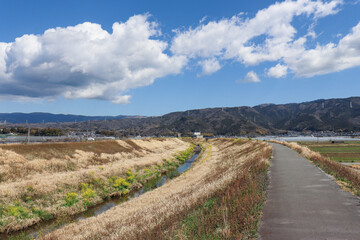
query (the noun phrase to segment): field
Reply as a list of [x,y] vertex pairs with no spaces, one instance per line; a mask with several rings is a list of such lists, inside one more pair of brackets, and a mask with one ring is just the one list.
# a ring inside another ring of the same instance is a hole
[[[191,154],[194,144],[201,146],[202,152],[192,167],[183,174],[169,181],[162,186],[114,207],[99,215],[71,224],[42,236],[37,236],[42,239],[230,239],[253,238],[257,236],[258,221],[260,217],[266,183],[266,172],[272,148],[264,142],[234,139],[214,139],[207,141],[191,142],[173,138],[169,139],[131,140],[105,142],[32,145],[8,145],[1,149],[2,169],[3,179],[0,183],[1,219],[1,232],[7,232],[25,228],[41,221],[61,216],[74,214],[113,196],[125,195],[134,189],[138,189],[145,182],[178,165]],[[15,239],[25,239],[21,234]],[[7,170],[11,170],[13,174],[7,174]]]
[[300,144],[306,146],[313,151],[318,152],[322,155],[331,159],[332,160],[340,162],[360,162],[360,142],[351,141],[351,142],[340,143],[322,142],[300,142]]

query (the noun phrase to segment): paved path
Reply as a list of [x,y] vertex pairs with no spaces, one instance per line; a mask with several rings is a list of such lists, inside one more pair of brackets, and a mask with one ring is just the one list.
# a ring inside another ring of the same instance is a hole
[[326,240],[340,239],[342,240],[349,239],[360,240],[360,199],[343,190],[328,176],[318,168],[294,151],[284,146],[277,144],[272,144],[274,148],[274,159],[272,159],[270,169],[270,181],[267,194],[267,199],[263,211],[264,215],[260,227],[260,239],[267,240],[280,240],[303,239],[309,240],[313,239]]

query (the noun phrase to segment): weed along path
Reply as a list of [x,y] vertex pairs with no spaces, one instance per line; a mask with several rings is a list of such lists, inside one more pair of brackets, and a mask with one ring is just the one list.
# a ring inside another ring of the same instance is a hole
[[274,156],[270,168],[270,181],[267,193],[267,199],[263,211],[263,217],[260,228],[260,239],[268,240],[313,239],[360,239],[360,199],[343,190],[327,175],[317,167],[294,151],[285,146],[272,143]]

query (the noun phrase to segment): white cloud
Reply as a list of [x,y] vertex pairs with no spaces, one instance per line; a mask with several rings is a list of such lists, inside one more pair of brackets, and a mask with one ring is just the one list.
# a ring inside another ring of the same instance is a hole
[[[339,10],[339,6],[344,2],[340,0],[324,1],[299,0],[295,1],[288,1],[278,2],[265,9],[258,11],[255,17],[244,19],[240,16],[234,16],[229,19],[223,19],[219,21],[211,21],[206,24],[202,24],[195,28],[183,32],[178,31],[172,42],[171,51],[175,54],[184,56],[195,59],[209,59],[234,60],[238,61],[246,65],[255,65],[267,61],[282,61],[292,69],[295,73],[299,70],[296,67],[296,60],[301,60],[298,58],[308,51],[305,45],[308,37],[316,38],[316,33],[312,30],[317,19],[330,15],[336,14]],[[301,15],[308,17],[312,22],[306,35],[295,39],[297,31],[292,24],[294,18]],[[282,74],[286,74],[284,69],[274,69],[271,71],[282,70]],[[265,36],[263,41],[257,38]]]
[[209,75],[221,69],[221,66],[219,62],[214,58],[210,59],[207,59],[199,62],[199,66],[200,64],[202,67],[202,74],[200,75]]
[[80,98],[91,98],[107,100],[117,103],[129,103],[130,96],[126,94],[128,90],[152,84],[155,79],[171,74],[179,74],[188,60],[183,56],[170,56],[164,53],[167,47],[167,42],[155,39],[160,33],[155,22],[148,22],[148,15],[137,15],[130,18],[125,23],[114,23],[112,33],[103,30],[100,25],[87,22],[74,26],[63,28],[49,29],[41,35],[25,35],[18,38],[12,43],[0,43],[0,95],[12,96],[13,98],[53,98],[62,95],[69,99]]
[[[168,44],[159,38],[161,33],[156,23],[148,21],[148,15],[135,15],[123,23],[113,23],[113,32],[107,32],[98,24],[88,22],[74,26],[50,29],[39,35],[24,35],[9,43],[0,42],[0,99],[56,99],[59,95],[71,99],[80,98],[99,99],[125,104],[130,102],[129,90],[150,85],[157,79],[168,75],[180,73],[188,62],[197,62],[202,68],[201,75],[208,75],[218,71],[226,61],[238,61],[246,66],[259,64],[266,61],[273,62],[275,66],[266,71],[269,77],[285,77],[288,72],[307,77],[339,71],[356,66],[360,66],[360,22],[346,37],[339,36],[338,43],[330,43],[313,47],[306,46],[310,37],[314,41],[317,35],[314,29],[317,19],[335,14],[339,11],[339,7],[343,4],[343,0],[298,0],[294,1],[286,0],[272,5],[257,12],[253,18],[247,18],[248,14],[240,14],[217,21],[201,20],[198,27],[184,31],[176,30],[176,35],[172,40],[170,50],[172,54],[167,54]],[[297,30],[292,24],[296,16],[306,16],[309,20],[308,32],[302,36],[297,36]],[[242,81],[249,82],[260,82],[259,76],[251,70]]]
[[260,82],[260,80],[258,76],[254,71],[251,71],[247,73],[244,79],[237,81],[239,83],[243,82],[244,83],[255,83]]
[[338,44],[330,43],[326,45],[322,46],[318,45],[315,49],[303,50],[302,54],[292,56],[288,56],[283,59],[289,66],[289,67],[295,71],[297,76],[311,77],[316,75],[320,75],[339,71],[353,67],[360,66],[360,23],[358,23],[357,26],[353,27],[352,31],[341,39]]
[[229,19],[223,19],[217,22],[212,21],[193,29],[183,32],[178,32],[177,36],[173,39],[171,49],[173,53],[181,55],[186,55],[190,57],[207,57],[219,56],[226,59],[235,58],[248,64],[256,64],[264,58],[277,59],[279,56],[270,56],[271,54],[264,51],[270,49],[250,43],[251,39],[265,34],[267,37],[264,43],[268,47],[272,47],[281,46],[293,40],[296,30],[291,24],[294,17],[301,15],[313,15],[315,18],[337,13],[336,7],[342,2],[337,0],[329,2],[302,0],[296,1],[286,1],[274,4],[265,9],[258,11],[254,18],[244,20],[239,16],[234,16]]
[[199,22],[201,24],[206,21],[207,17],[208,16],[204,16]]
[[278,78],[283,77],[287,75],[287,71],[288,67],[289,66],[278,64],[277,65],[269,69],[267,73],[268,76]]

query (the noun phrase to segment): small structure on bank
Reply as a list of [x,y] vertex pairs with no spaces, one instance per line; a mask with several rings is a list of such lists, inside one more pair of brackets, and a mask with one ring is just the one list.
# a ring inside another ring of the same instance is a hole
[[203,135],[201,135],[201,132],[194,132],[193,136],[194,134],[194,137],[199,138],[203,138]]

